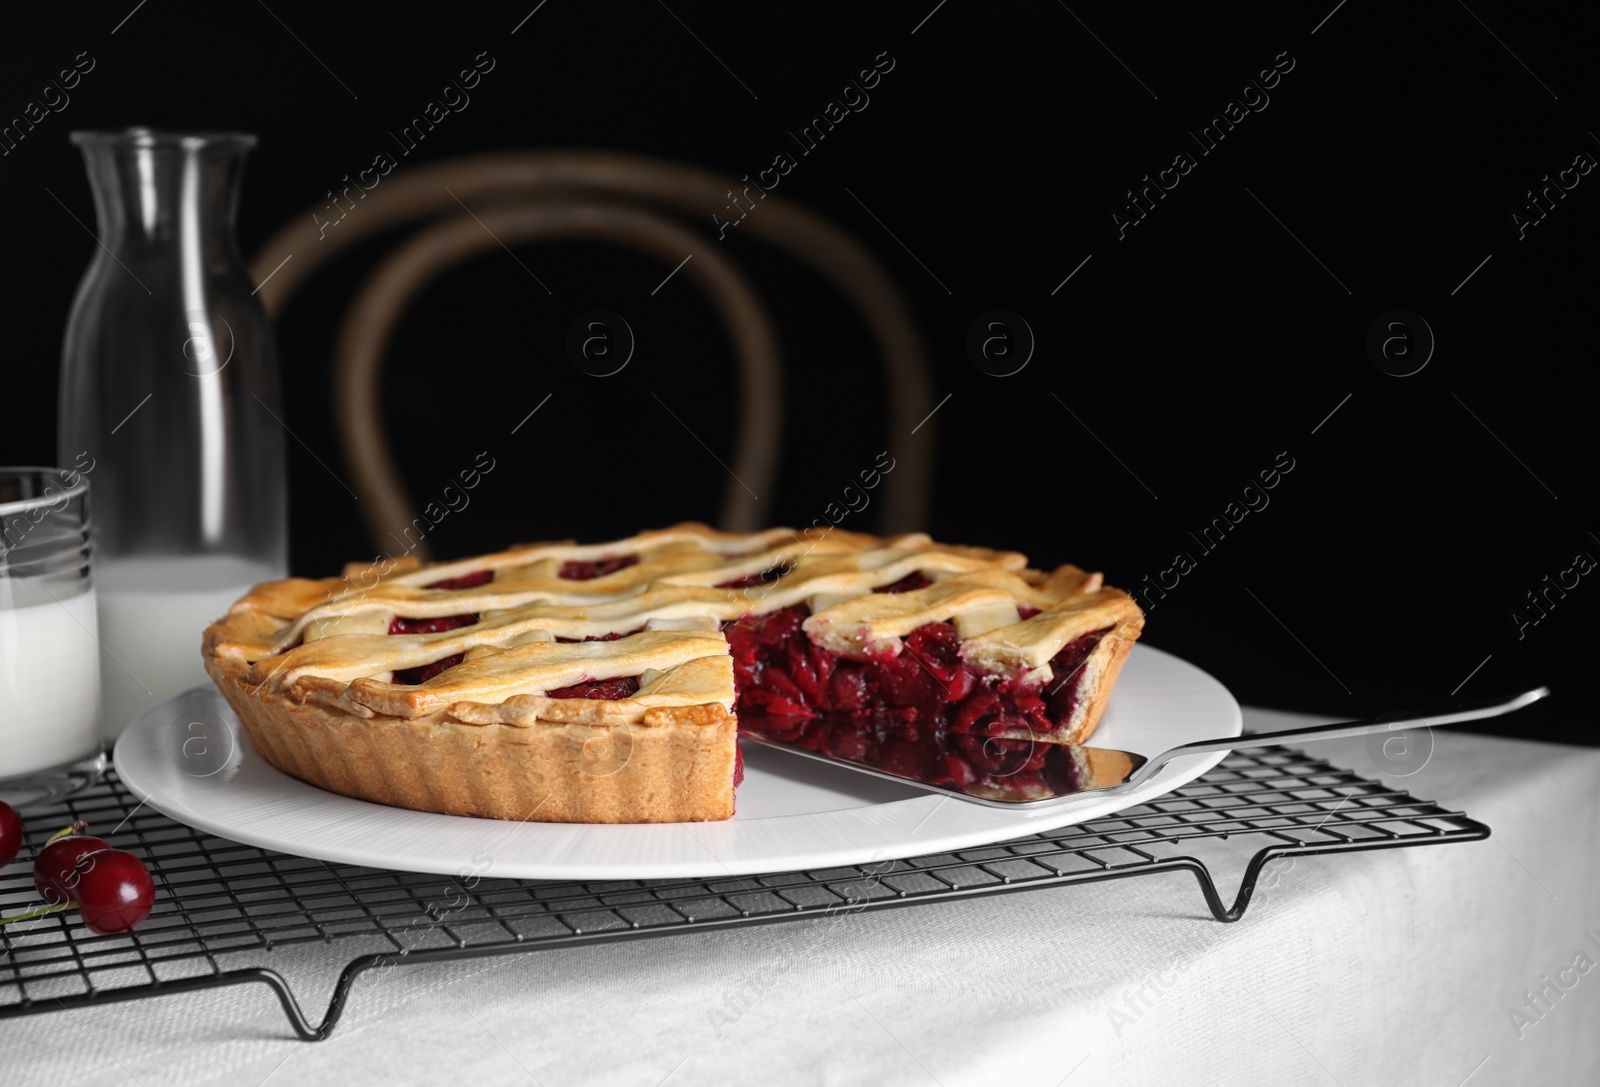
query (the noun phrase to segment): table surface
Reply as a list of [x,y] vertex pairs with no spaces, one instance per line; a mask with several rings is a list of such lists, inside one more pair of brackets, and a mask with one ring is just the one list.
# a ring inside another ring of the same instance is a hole
[[[298,1042],[265,987],[241,986],[0,1022],[0,1079],[9,1085],[471,1082],[476,1084],[903,1083],[942,1087],[993,1082],[1018,1087],[1121,1083],[1399,1085],[1581,1084],[1600,1080],[1600,912],[1600,751],[1440,731],[1426,767],[1391,784],[1465,810],[1494,829],[1487,842],[1283,860],[1268,868],[1244,919],[1229,926],[1209,917],[1189,874],[1151,876],[800,922],[388,971],[358,980],[345,1018],[328,1042]],[[286,947],[266,957],[311,1008],[322,1007],[351,945]],[[1379,776],[1362,740],[1322,743],[1316,754],[1368,776]],[[1246,855],[1221,857],[1196,849],[1230,898]],[[1293,727],[1314,719],[1246,709],[1247,730]]]

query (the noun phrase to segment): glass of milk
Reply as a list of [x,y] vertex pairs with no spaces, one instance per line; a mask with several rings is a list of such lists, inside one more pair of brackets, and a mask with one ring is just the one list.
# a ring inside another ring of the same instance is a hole
[[100,655],[95,588],[92,580],[87,474],[76,468],[0,468],[0,791],[8,795],[59,796],[100,775],[106,765],[100,738]]

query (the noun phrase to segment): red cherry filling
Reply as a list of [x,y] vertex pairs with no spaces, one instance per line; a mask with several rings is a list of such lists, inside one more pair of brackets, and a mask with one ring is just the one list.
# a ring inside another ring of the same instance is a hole
[[612,632],[597,636],[593,635],[580,639],[557,638],[556,641],[566,643],[580,642],[611,641],[617,640],[640,632],[646,628],[640,627],[633,630],[624,632]]
[[607,700],[617,700],[630,697],[637,692],[640,686],[638,677],[617,677],[611,679],[586,681],[566,687],[550,690],[544,693],[547,698],[561,698]]
[[424,683],[445,671],[463,662],[465,654],[455,654],[429,664],[409,669],[395,670],[392,683],[405,685],[418,685]]
[[914,572],[889,585],[881,586],[872,591],[876,593],[890,593],[897,594],[917,590],[932,585],[932,581],[920,572]]
[[638,563],[638,556],[634,555],[605,556],[595,560],[572,560],[565,563],[559,568],[558,575],[561,579],[576,580],[589,580],[609,575]]
[[410,619],[397,616],[392,619],[387,634],[416,634],[437,633],[472,625],[478,622],[479,617],[475,614],[462,614],[426,619]]
[[[389,635],[438,633],[476,624],[479,620],[478,614],[461,614],[427,619],[410,619],[397,616],[392,619],[388,631]],[[395,684],[414,685],[423,683],[452,667],[462,663],[463,655],[457,654],[423,666],[395,671],[393,680]],[[426,584],[425,588],[447,590],[467,589],[492,582],[496,574],[491,570],[474,572],[457,578],[444,579]]]
[[485,570],[471,573],[455,578],[442,579],[425,585],[424,588],[447,590],[467,589],[489,583],[494,580],[495,574],[494,570]]
[[717,584],[716,587],[735,589],[755,587],[774,583],[789,572],[790,567],[780,564],[757,573],[746,575],[740,578]]
[[1070,720],[1078,704],[1082,687],[1081,680],[1083,665],[1105,631],[1101,631],[1075,640],[1064,647],[1051,661],[1053,677],[1042,693],[1047,705],[1047,711],[1052,719],[1063,721]]
[[[397,616],[392,619],[388,631],[390,635],[399,634],[436,633],[476,624],[479,617],[475,614],[461,614],[432,618],[411,619]],[[473,572],[458,578],[445,579],[427,584],[423,588],[447,590],[466,589],[489,583],[495,578],[494,570]]]
[[1007,739],[938,731],[909,734],[897,727],[813,718],[746,716],[739,721],[742,730],[933,784],[952,786],[967,792],[1007,794],[1021,800],[1075,791],[1077,774],[1068,745],[1042,741]]
[[1077,706],[1083,662],[1106,631],[1089,633],[1064,647],[1050,662],[1055,677],[1047,691],[1036,681],[978,673],[961,659],[959,637],[948,623],[929,623],[909,633],[898,656],[856,660],[842,657],[813,644],[801,627],[810,610],[803,604],[761,615],[749,615],[724,626],[734,661],[738,714],[827,719],[894,731],[909,741],[933,730],[990,736],[1003,732],[1049,733],[1068,723]]

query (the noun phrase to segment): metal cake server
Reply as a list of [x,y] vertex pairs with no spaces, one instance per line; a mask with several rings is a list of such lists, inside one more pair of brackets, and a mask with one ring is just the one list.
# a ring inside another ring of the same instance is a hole
[[[850,743],[829,742],[828,729],[839,730],[837,738],[846,739],[856,731],[843,723],[741,717],[741,737],[766,746],[978,803],[1008,808],[1048,806],[1069,797],[1091,792],[1104,795],[1132,792],[1146,783],[1172,760],[1193,755],[1359,736],[1377,731],[1400,732],[1414,728],[1445,726],[1505,715],[1521,709],[1551,694],[1543,685],[1499,702],[1484,704],[1436,716],[1387,717],[1366,721],[1333,723],[1186,743],[1151,756],[1116,749],[1026,740],[996,741],[972,735],[958,738],[969,745],[1015,745],[999,750],[1002,761],[1009,752],[1022,764],[1037,745],[1047,747],[1046,761],[1053,766],[1044,772],[990,774],[967,790],[952,784],[934,784],[874,762],[859,761],[778,738],[804,731],[811,742],[825,742],[832,751],[849,750]],[[1006,779],[1013,776],[1020,779],[1012,785]]]

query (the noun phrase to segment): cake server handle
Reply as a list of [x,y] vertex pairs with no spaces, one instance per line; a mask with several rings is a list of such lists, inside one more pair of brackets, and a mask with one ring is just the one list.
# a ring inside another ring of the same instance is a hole
[[1526,707],[1551,694],[1549,687],[1541,686],[1523,692],[1507,700],[1479,705],[1437,716],[1420,716],[1384,717],[1366,721],[1323,724],[1210,740],[1197,741],[1177,746],[1151,758],[1134,776],[1141,780],[1148,778],[1173,759],[1185,756],[1358,736],[1371,733],[1375,730],[1398,731],[1422,727],[1433,728],[1506,715]]

